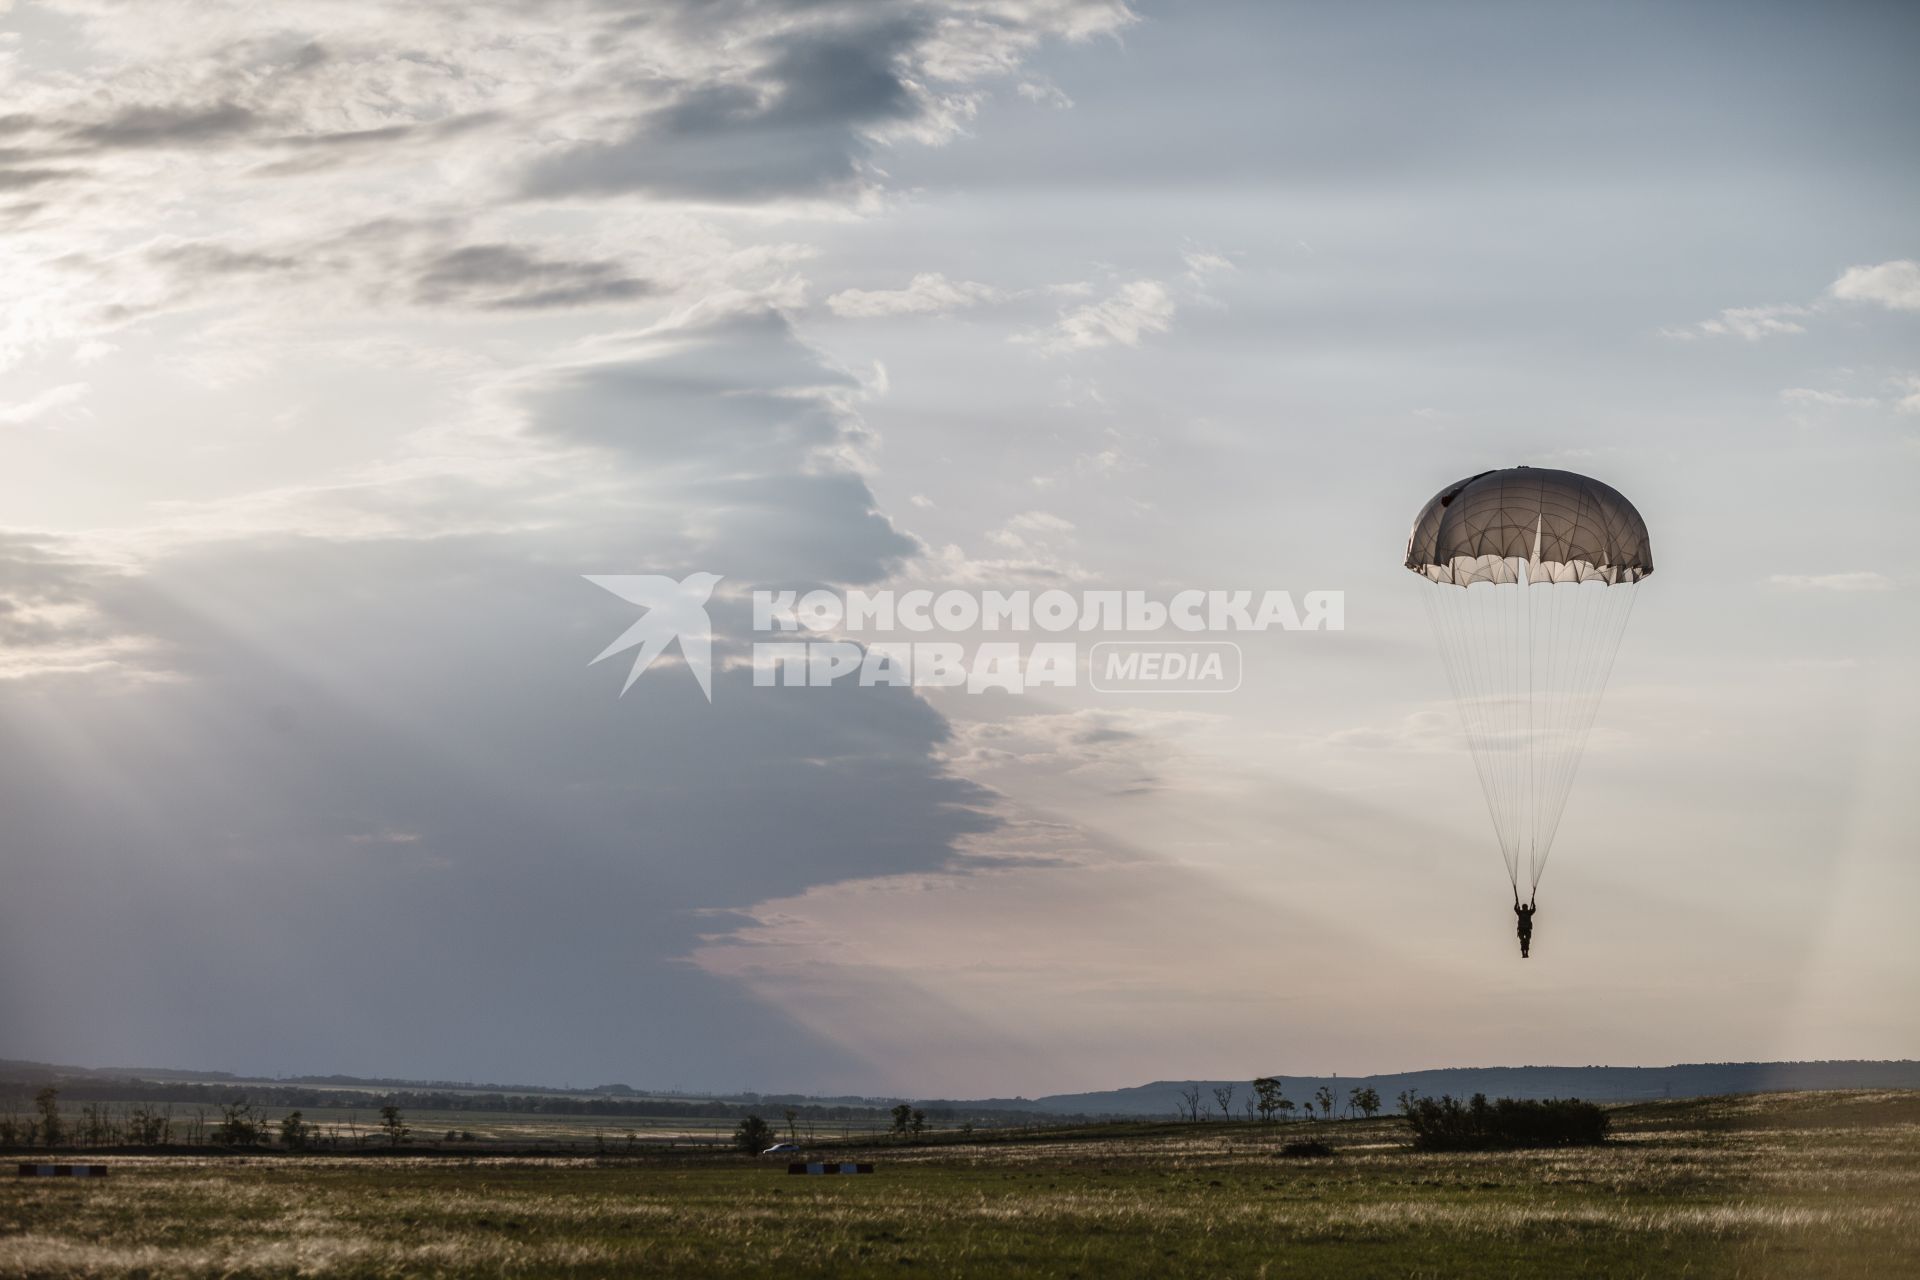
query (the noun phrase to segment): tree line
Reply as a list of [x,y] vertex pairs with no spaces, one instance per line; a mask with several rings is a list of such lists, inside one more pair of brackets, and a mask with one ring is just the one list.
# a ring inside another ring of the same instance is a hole
[[[0,1081],[0,1114],[24,1109],[37,1092],[53,1086],[69,1104],[162,1104],[216,1109],[238,1100],[260,1109],[374,1109],[391,1105],[413,1113],[440,1111],[501,1112],[562,1116],[736,1121],[764,1110],[767,1104],[700,1099],[588,1098],[544,1094],[464,1093],[435,1090],[374,1091],[318,1088],[296,1085],[233,1085],[143,1081],[66,1081],[56,1086]],[[940,1103],[916,1104],[940,1128],[966,1123],[986,1126],[1021,1125],[1065,1118],[1020,1109],[962,1108]],[[893,1114],[891,1104],[864,1105],[793,1102],[784,1107],[815,1123],[883,1123]]]
[[[45,1086],[33,1093],[31,1107],[23,1112],[16,1100],[0,1104],[0,1147],[155,1147],[176,1144],[246,1148],[278,1145],[288,1150],[332,1149],[378,1145],[400,1147],[413,1141],[413,1131],[399,1106],[391,1103],[379,1107],[380,1123],[363,1128],[355,1119],[325,1123],[309,1122],[298,1108],[274,1119],[263,1108],[244,1098],[176,1113],[174,1104],[83,1102],[77,1110],[61,1108],[59,1087]],[[448,1130],[444,1140],[473,1140],[471,1132]]]
[[[1322,1086],[1299,1104],[1285,1096],[1281,1080],[1276,1077],[1259,1077],[1252,1080],[1250,1093],[1239,1095],[1239,1086],[1233,1083],[1210,1087],[1211,1106],[1207,1105],[1202,1086],[1197,1083],[1180,1090],[1176,1117],[1192,1123],[1206,1122],[1217,1118],[1225,1122],[1235,1119],[1235,1098],[1240,1097],[1239,1109],[1244,1120],[1268,1122],[1293,1120],[1297,1111],[1305,1119],[1312,1119],[1317,1106],[1321,1119],[1331,1119],[1340,1101],[1330,1087]],[[1348,1091],[1343,1114],[1372,1117],[1380,1111],[1383,1101],[1372,1086],[1357,1086]]]

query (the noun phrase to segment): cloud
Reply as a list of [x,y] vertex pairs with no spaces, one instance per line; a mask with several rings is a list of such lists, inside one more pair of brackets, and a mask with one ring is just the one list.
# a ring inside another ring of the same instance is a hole
[[[877,179],[876,149],[904,138],[935,145],[953,137],[974,113],[978,98],[964,86],[1011,72],[1047,36],[1078,40],[1116,31],[1134,19],[1126,4],[1087,0],[1037,5],[961,2],[941,4],[873,3],[857,7],[803,3],[739,7],[737,26],[699,74],[649,82],[668,99],[622,115],[607,136],[565,145],[527,166],[521,181],[522,194],[536,198],[603,197],[634,192],[695,202],[742,203],[858,195]],[[724,29],[708,6],[669,8],[654,34],[677,38]]]
[[[330,308],[350,304],[366,315],[416,305],[512,315],[636,301],[689,288],[765,288],[777,261],[792,262],[804,246],[730,243],[739,226],[695,221],[681,202],[781,207],[789,201],[866,203],[885,188],[884,150],[957,136],[990,78],[1011,75],[1044,41],[1111,34],[1133,20],[1127,6],[1100,0],[876,0],[858,5],[800,0],[661,0],[656,4],[490,4],[463,21],[449,5],[308,5],[295,18],[236,0],[201,0],[188,22],[167,6],[114,7],[83,0],[49,0],[66,17],[54,39],[87,75],[21,57],[0,122],[0,194],[11,247],[4,268],[13,305],[0,315],[0,366],[191,308],[259,335],[312,322]],[[167,236],[151,258],[128,244],[127,227],[165,225]],[[547,198],[605,200],[607,213],[577,208],[557,217],[538,207]]]
[[1229,258],[1215,252],[1202,250],[1186,250],[1181,254],[1188,281],[1195,286],[1202,285],[1210,276],[1235,271],[1235,267]]
[[[124,6],[52,0],[63,9],[45,68],[7,87],[18,121],[0,179],[33,197],[36,238],[8,237],[0,354],[100,359],[124,395],[180,391],[130,431],[143,459],[182,421],[212,452],[173,456],[140,493],[171,496],[170,466],[191,470],[197,498],[120,506],[132,567],[0,544],[0,751],[26,761],[0,778],[0,803],[23,850],[0,897],[0,974],[20,973],[82,914],[143,962],[65,965],[46,982],[0,982],[0,1026],[107,1062],[151,1055],[285,1070],[311,1065],[543,1079],[577,1071],[671,1079],[859,1078],[858,1049],[822,1041],[741,991],[680,964],[703,928],[694,915],[849,879],[922,873],[951,864],[963,839],[997,828],[991,794],[947,767],[948,722],[912,690],[752,690],[744,667],[723,669],[710,707],[682,670],[649,673],[623,704],[586,661],[629,621],[578,585],[581,572],[717,571],[746,586],[877,581],[923,550],[881,510],[867,478],[878,446],[860,410],[874,383],[805,343],[792,322],[800,247],[669,202],[778,203],[791,197],[859,199],[883,184],[886,147],[952,137],[972,108],[966,78],[1006,75],[1044,38],[1086,38],[1125,20],[1125,6],[1055,0],[518,4]],[[527,312],[670,295],[677,311],[585,337],[594,316],[514,330]],[[265,385],[212,396],[178,378],[212,349],[257,367]],[[605,991],[579,973],[626,974],[635,1017],[604,1018]],[[62,390],[4,410],[22,422],[70,410],[80,393]],[[534,174],[554,179],[544,194],[608,202],[553,210],[525,197]],[[223,1005],[268,1011],[243,1031],[204,1014]],[[723,641],[742,645],[738,602],[715,601]],[[309,983],[320,993],[295,1009],[272,994]],[[259,468],[219,455],[229,431]]]
[[1866,408],[1877,407],[1880,402],[1877,398],[1854,396],[1839,392],[1804,388],[1786,388],[1779,393],[1781,399],[1790,403],[1835,408]]
[[[648,673],[623,703],[586,661],[629,620],[582,589],[573,571],[598,563],[645,568],[654,550],[618,524],[574,526],[516,540],[452,537],[342,545],[298,538],[231,541],[151,558],[130,575],[77,569],[30,547],[0,544],[0,675],[33,660],[34,679],[0,681],[0,747],[10,761],[0,793],[20,855],[7,865],[16,892],[0,895],[0,973],[18,974],[84,899],[93,921],[143,957],[138,975],[109,962],[64,964],[35,989],[0,982],[9,1032],[33,1043],[84,1043],[103,1060],[141,1051],[290,1070],[298,1061],[388,1063],[415,1074],[445,1075],[438,1062],[491,1078],[542,1079],[575,1069],[672,1079],[728,1056],[728,1069],[784,1078],[795,1070],[858,1068],[741,994],[677,964],[707,926],[693,913],[851,878],[931,870],[951,862],[958,839],[993,829],[986,791],[951,775],[938,758],[947,727],[910,691],[752,690],[743,671],[718,674],[711,706],[681,669]],[[169,680],[104,680],[104,645],[130,632],[168,658]],[[592,971],[627,974],[642,1018],[595,1018],[605,987],[568,978]],[[243,1033],[203,1013],[237,1003],[262,1010]],[[125,999],[112,1030],[64,1011]],[[768,1051],[731,1043],[742,1019],[771,1026]],[[263,997],[305,979],[326,990],[296,1007]],[[726,801],[713,788],[724,776],[752,777],[750,797]],[[674,1019],[678,1045],[648,1034],[655,1016]],[[271,918],[272,928],[235,933],[217,921]],[[564,1068],[550,1047],[573,1024]],[[526,1032],[503,1038],[489,1008]],[[716,612],[716,624],[737,635],[743,619]],[[184,987],[206,998],[181,1004],[164,994]]]
[[1870,266],[1857,266],[1847,269],[1830,287],[1828,293],[1841,300],[1872,302],[1891,310],[1920,311],[1920,263],[1913,260],[1894,260]]
[[988,780],[1010,771],[1027,780],[1046,774],[1064,778],[1107,795],[1136,795],[1157,790],[1167,782],[1167,770],[1179,751],[1179,739],[1185,733],[1214,722],[1215,717],[1200,713],[1129,708],[1032,713],[1001,720],[957,724],[947,756],[969,775]]
[[[1725,308],[1717,316],[1690,325],[1661,328],[1661,336],[1683,341],[1707,337],[1735,337],[1751,342],[1773,337],[1807,332],[1802,320],[1817,313],[1822,307],[1789,304]],[[1873,302],[1891,310],[1920,311],[1920,261],[1895,260],[1871,266],[1856,266],[1848,269],[1826,290],[1830,296],[1839,300]]]
[[421,263],[414,285],[414,299],[429,305],[462,304],[490,310],[534,310],[628,302],[652,296],[658,290],[652,283],[629,274],[618,264],[610,261],[549,260],[516,245],[496,243],[469,245],[439,253]]
[[239,249],[209,241],[172,244],[153,250],[149,256],[153,262],[190,277],[230,275],[251,275],[293,271],[302,267],[301,259],[297,256]]
[[0,168],[0,191],[21,190],[84,176],[80,171],[68,169],[25,168]]
[[1896,407],[1901,413],[1920,414],[1920,375],[1902,375],[1891,380],[1891,384],[1896,388],[1906,392],[1897,402]]
[[1029,511],[1012,517],[1004,526],[988,535],[990,540],[1010,550],[1021,551],[1031,550],[1052,538],[1070,535],[1076,528],[1071,522],[1059,516],[1043,511]]
[[929,557],[930,571],[942,581],[963,585],[1002,588],[1010,584],[1049,586],[1085,581],[1087,576],[1083,567],[1045,552],[1030,555],[999,558],[978,558],[970,556],[959,545],[947,544]]
[[385,829],[375,832],[354,833],[348,837],[349,842],[356,845],[407,845],[419,843],[422,839],[421,833],[414,831]]
[[800,340],[785,312],[754,299],[738,299],[690,309],[639,332],[595,343],[584,358],[526,375],[512,389],[531,436],[540,441],[593,449],[663,486],[651,503],[659,516],[682,512],[688,525],[700,529],[735,579],[865,582],[880,577],[922,548],[881,513],[862,472],[872,437],[856,408],[865,391],[860,379]]
[[1382,750],[1419,752],[1456,750],[1462,740],[1458,717],[1449,710],[1427,708],[1408,713],[1397,724],[1348,728],[1328,734],[1324,740],[1327,746],[1364,750]]
[[101,122],[69,130],[69,139],[101,148],[142,148],[192,146],[211,141],[221,141],[253,131],[261,122],[253,111],[230,102],[201,106],[165,104],[130,106]]
[[922,273],[914,276],[906,288],[898,290],[844,290],[829,297],[826,304],[837,315],[850,318],[873,318],[914,314],[940,314],[998,300],[1005,295],[993,287],[982,283],[949,280],[941,273]]
[[1797,319],[1813,314],[1810,308],[1793,304],[1724,308],[1716,317],[1687,326],[1668,328],[1660,331],[1662,336],[1682,340],[1710,337],[1734,336],[1750,342],[1773,336],[1804,333],[1806,328]]
[[456,220],[385,218],[311,238],[272,244],[235,245],[212,240],[164,241],[140,253],[96,260],[72,259],[70,268],[93,276],[96,296],[120,295],[107,312],[121,324],[216,301],[242,307],[263,296],[258,277],[280,277],[279,286],[269,297],[283,297],[296,287],[331,304],[349,300],[362,307],[399,302],[423,306],[497,312],[526,312],[636,302],[665,291],[657,282],[634,273],[620,259],[558,256],[533,246],[502,241],[467,243]]
[[1895,584],[1891,579],[1876,571],[1849,571],[1819,575],[1774,574],[1767,579],[1770,584],[1791,589],[1841,592],[1884,591],[1893,589]]
[[149,678],[165,675],[147,640],[115,622],[99,604],[99,596],[126,573],[125,568],[88,554],[70,539],[7,532],[0,534],[0,681],[35,680],[83,675],[119,688],[113,677]]
[[62,412],[70,409],[90,393],[90,384],[83,382],[74,382],[53,387],[25,401],[9,405],[0,405],[0,425],[15,426],[31,425],[56,415],[66,416]]
[[1177,307],[1165,285],[1155,280],[1138,280],[1122,286],[1105,299],[1065,311],[1050,329],[1018,335],[1017,340],[1034,344],[1045,354],[1053,355],[1117,345],[1136,347],[1147,334],[1167,332]]
[[922,22],[905,16],[858,26],[796,33],[759,45],[760,52],[773,54],[748,80],[690,86],[667,105],[647,111],[625,135],[612,141],[574,146],[534,164],[523,183],[524,194],[543,197],[601,196],[640,191],[660,196],[726,202],[761,201],[786,196],[822,195],[850,189],[861,175],[874,144],[872,129],[905,122],[923,110],[922,100],[902,74],[902,60],[927,30]]
[[1050,106],[1056,109],[1069,109],[1074,105],[1072,98],[1049,79],[1035,78],[1023,81],[1016,86],[1016,92],[1022,98],[1035,104]]

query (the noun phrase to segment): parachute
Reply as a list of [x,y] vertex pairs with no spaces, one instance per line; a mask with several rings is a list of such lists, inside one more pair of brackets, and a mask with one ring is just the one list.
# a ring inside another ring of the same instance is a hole
[[1539,883],[1640,583],[1654,569],[1645,522],[1625,496],[1599,481],[1567,471],[1521,467],[1481,473],[1443,489],[1418,514],[1409,541],[1405,566],[1425,579],[1421,590],[1517,900],[1524,875],[1529,899]]

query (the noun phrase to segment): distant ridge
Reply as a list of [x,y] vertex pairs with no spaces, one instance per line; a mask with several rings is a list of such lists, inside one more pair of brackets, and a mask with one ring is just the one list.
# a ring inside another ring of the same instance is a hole
[[[1830,1060],[1826,1061],[1699,1063],[1656,1067],[1552,1066],[1449,1068],[1365,1076],[1278,1075],[1285,1097],[1303,1105],[1322,1087],[1332,1090],[1341,1111],[1352,1088],[1372,1087],[1391,1111],[1400,1093],[1527,1098],[1572,1097],[1603,1102],[1785,1091],[1875,1088],[1920,1089],[1920,1060]],[[1119,1089],[1028,1098],[953,1099],[915,1098],[909,1095],[822,1096],[793,1093],[718,1092],[638,1089],[620,1084],[567,1088],[331,1075],[304,1075],[265,1079],[215,1071],[168,1068],[93,1068],[0,1058],[0,1086],[59,1081],[145,1081],[279,1087],[298,1085],[395,1091],[483,1093],[673,1102],[696,1100],[747,1106],[834,1105],[870,1108],[905,1101],[962,1112],[1028,1113],[1049,1117],[1171,1117],[1181,1109],[1181,1091],[1199,1087],[1203,1109],[1217,1115],[1213,1089],[1234,1087],[1236,1114],[1250,1092],[1249,1080],[1165,1080]]]
[[[1575,1097],[1603,1102],[1764,1092],[1861,1088],[1920,1088],[1920,1060],[1875,1061],[1837,1061],[1679,1064],[1665,1067],[1559,1066],[1452,1068],[1366,1076],[1278,1076],[1287,1098],[1304,1103],[1322,1086],[1334,1091],[1339,1109],[1345,1107],[1348,1089],[1373,1087],[1390,1110],[1400,1092],[1410,1090],[1426,1095],[1466,1097],[1476,1093],[1517,1098]],[[1236,1107],[1250,1089],[1247,1081],[1163,1080],[1144,1085],[1105,1091],[1053,1095],[1011,1104],[1056,1114],[1171,1116],[1180,1108],[1180,1091],[1199,1085],[1205,1107],[1214,1108],[1212,1088],[1237,1085]]]

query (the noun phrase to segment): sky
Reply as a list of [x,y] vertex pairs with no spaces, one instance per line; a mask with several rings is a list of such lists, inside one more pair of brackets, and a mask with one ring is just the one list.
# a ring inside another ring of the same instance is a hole
[[[1156,1079],[1503,1064],[1919,1057],[1919,682],[1913,673],[1920,417],[1920,15],[1907,5],[1127,4],[1112,0],[521,0],[515,3],[0,0],[0,1056],[79,1063],[642,1087],[979,1097],[1113,1087]],[[1518,961],[1499,852],[1403,549],[1421,504],[1459,477],[1522,463],[1594,474],[1640,507],[1655,551],[1542,887],[1534,959]],[[753,590],[1341,591],[1345,629],[1248,633],[1232,693],[754,686]],[[621,692],[631,660],[592,661],[640,612],[583,575],[718,575],[711,701],[673,650]]]

